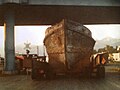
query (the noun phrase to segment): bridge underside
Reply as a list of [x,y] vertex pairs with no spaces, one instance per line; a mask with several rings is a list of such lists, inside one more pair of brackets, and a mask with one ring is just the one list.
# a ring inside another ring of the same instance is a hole
[[56,5],[24,5],[16,4],[8,5],[10,4],[0,5],[0,12],[3,12],[1,13],[0,14],[0,25],[3,25],[4,21],[4,14],[7,10],[8,8],[14,10],[15,20],[15,25],[50,25],[60,21],[60,20],[64,19],[64,18],[73,20],[79,22],[83,24],[120,24],[120,7],[118,6],[115,7],[111,6],[71,6],[73,5],[66,6]]

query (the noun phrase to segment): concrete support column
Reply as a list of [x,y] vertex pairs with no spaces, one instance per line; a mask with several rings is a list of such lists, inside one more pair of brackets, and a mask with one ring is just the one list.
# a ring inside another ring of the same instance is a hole
[[14,27],[15,23],[14,16],[14,11],[10,10],[6,10],[6,12],[4,16],[4,25],[5,39],[5,62],[4,73],[7,74],[11,74],[15,73],[15,53],[14,38]]

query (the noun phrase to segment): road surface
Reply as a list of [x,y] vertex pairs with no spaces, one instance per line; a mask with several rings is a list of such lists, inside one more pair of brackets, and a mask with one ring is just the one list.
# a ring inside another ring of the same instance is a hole
[[[72,77],[66,78],[58,78],[51,80],[42,80],[40,81],[36,80],[32,80],[30,75],[18,75],[8,76],[0,77],[0,90],[120,90],[120,73],[116,72],[106,72],[106,77],[104,79],[92,78],[70,78]],[[109,66],[106,67],[109,68]]]

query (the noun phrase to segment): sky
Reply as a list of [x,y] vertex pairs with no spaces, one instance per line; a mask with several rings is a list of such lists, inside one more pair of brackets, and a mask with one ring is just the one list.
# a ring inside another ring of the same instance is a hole
[[[43,45],[43,41],[45,34],[45,30],[50,26],[15,26],[15,45],[23,44],[27,42],[30,42],[32,46],[33,45]],[[120,38],[120,24],[109,24],[111,25],[107,24],[109,25],[84,25],[89,29],[90,29],[92,33],[92,37],[96,40],[100,40],[107,37],[118,38]],[[0,26],[0,55],[3,51],[4,53],[4,27]]]
[[37,45],[43,45],[43,40],[45,36],[45,30],[50,26],[21,26],[23,27],[19,26],[16,26],[15,29],[15,42],[16,46],[18,44],[29,42],[32,44]]
[[109,37],[116,38],[120,38],[120,24],[108,24],[106,25],[85,25],[86,27],[90,29],[92,33],[92,37],[96,40],[102,40],[104,38]]
[[[42,45],[43,44],[43,40],[45,35],[45,30],[50,26],[16,26],[15,29],[15,35],[14,33],[15,37],[15,45],[18,45],[22,43],[30,42],[32,44],[38,45]],[[0,27],[0,46],[1,48],[1,43],[4,43],[4,28],[2,27]]]

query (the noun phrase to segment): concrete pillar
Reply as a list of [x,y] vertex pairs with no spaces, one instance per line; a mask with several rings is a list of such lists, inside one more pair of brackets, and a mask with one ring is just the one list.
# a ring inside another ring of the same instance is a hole
[[14,27],[15,23],[14,16],[14,11],[10,10],[6,10],[6,12],[4,16],[4,25],[5,39],[5,62],[4,73],[7,74],[11,74],[15,73],[15,53],[14,38]]

